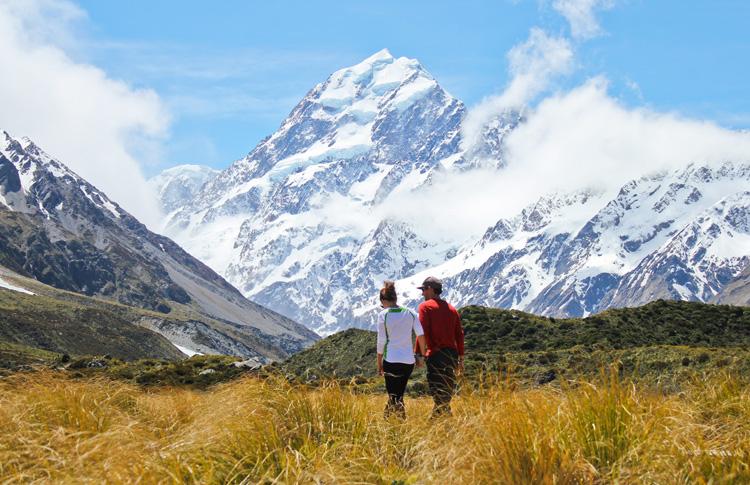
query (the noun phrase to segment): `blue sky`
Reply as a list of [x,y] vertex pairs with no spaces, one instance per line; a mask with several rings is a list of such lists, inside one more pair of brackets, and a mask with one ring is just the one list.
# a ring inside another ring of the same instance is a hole
[[[395,55],[418,58],[443,87],[470,106],[502,90],[509,80],[505,53],[528,37],[530,28],[537,26],[554,35],[570,35],[567,21],[546,1],[383,1],[379,2],[307,1],[267,2],[228,1],[207,3],[198,1],[114,2],[87,0],[76,2],[87,15],[77,25],[80,37],[73,57],[102,68],[110,76],[138,88],[153,89],[167,106],[172,122],[158,163],[147,168],[148,173],[178,163],[199,163],[221,168],[250,151],[264,136],[271,134],[306,92],[336,69],[353,64],[386,47]],[[558,80],[550,89],[568,89],[595,75],[605,75],[610,81],[610,93],[624,103],[701,119],[710,119],[728,128],[750,128],[750,98],[747,87],[750,76],[750,2],[737,0],[709,1],[660,1],[624,0],[596,13],[603,32],[593,39],[573,41],[576,52],[574,72]]]

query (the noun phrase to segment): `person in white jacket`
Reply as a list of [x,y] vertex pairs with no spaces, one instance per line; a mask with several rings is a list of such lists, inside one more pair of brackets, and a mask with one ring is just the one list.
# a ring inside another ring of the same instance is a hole
[[[406,308],[398,306],[394,281],[385,281],[383,287],[380,291],[380,299],[383,310],[378,314],[377,353],[378,373],[384,377],[388,398],[384,414],[386,418],[393,414],[402,418],[406,417],[403,397],[409,378],[413,371],[414,367],[422,364],[421,356],[426,352],[426,345],[420,321],[416,313]],[[412,334],[416,335],[417,343],[420,353],[415,354],[412,338]]]

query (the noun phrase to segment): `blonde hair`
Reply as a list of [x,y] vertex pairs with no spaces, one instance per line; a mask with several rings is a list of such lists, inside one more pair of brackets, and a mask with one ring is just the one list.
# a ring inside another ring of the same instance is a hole
[[397,296],[395,286],[395,282],[391,280],[385,280],[383,286],[380,291],[380,300],[383,301],[397,302]]

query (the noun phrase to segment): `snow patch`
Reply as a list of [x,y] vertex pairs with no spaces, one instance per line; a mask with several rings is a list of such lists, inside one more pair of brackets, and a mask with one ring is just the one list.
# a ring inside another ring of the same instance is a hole
[[119,213],[118,209],[112,202],[105,198],[102,198],[104,207],[118,219],[121,217]]
[[22,167],[18,168],[18,172],[21,183],[22,189],[26,195],[30,194],[31,188],[35,182],[36,178],[35,173],[37,169],[37,164],[33,162],[27,165],[29,166],[25,169]]
[[309,166],[297,173],[294,173],[287,177],[284,186],[289,187],[300,187],[312,180],[313,180],[316,174],[329,168],[334,162],[329,163],[325,163]]
[[195,355],[204,355],[203,353],[193,350],[187,347],[186,347],[176,344],[172,343],[176,348],[189,357],[191,357]]
[[[118,219],[121,217],[116,206],[111,202],[102,194],[95,191],[89,194],[88,187],[82,184],[78,187],[81,191],[95,206],[104,208],[111,213],[114,217]],[[94,194],[98,197],[100,202],[98,202],[93,198]]]
[[369,176],[364,181],[354,183],[349,190],[349,196],[353,199],[359,201],[373,201],[377,191],[385,177],[391,169],[391,165],[385,164],[375,164],[376,172]]
[[30,295],[34,295],[36,294],[22,287],[17,286],[11,283],[0,277],[0,288],[3,288],[14,291]]
[[420,99],[428,95],[431,90],[437,88],[437,83],[435,80],[423,77],[418,77],[417,79],[401,87],[391,102],[392,107],[399,111],[403,111]]
[[219,208],[227,202],[238,196],[248,192],[254,188],[260,188],[265,192],[270,186],[269,181],[265,178],[255,178],[244,183],[237,185],[220,197],[217,201],[212,204],[212,208]]
[[345,73],[337,78],[332,79],[327,87],[318,98],[318,102],[323,106],[336,109],[350,103],[355,97],[357,92],[355,80],[350,78],[351,73]]
[[415,60],[404,58],[403,57],[385,66],[374,74],[372,83],[370,87],[374,94],[379,95],[385,94],[388,91],[396,88],[409,78],[414,71],[419,68],[419,63]]
[[673,283],[672,285],[673,289],[677,292],[682,300],[689,301],[691,300],[692,292],[691,290],[686,287],[682,285],[677,283]]
[[304,151],[281,160],[277,162],[267,175],[268,179],[274,182],[279,182],[294,172],[302,170],[318,162],[333,159],[350,159],[367,152],[372,145],[371,134],[372,124],[362,125],[350,123],[339,128],[333,143],[320,140]]
[[348,111],[359,123],[369,123],[376,117],[379,111],[378,100],[371,98],[359,100],[352,104]]

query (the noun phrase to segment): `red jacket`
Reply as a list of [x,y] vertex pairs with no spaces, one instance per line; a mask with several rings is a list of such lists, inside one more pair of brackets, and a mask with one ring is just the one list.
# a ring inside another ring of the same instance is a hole
[[451,348],[457,351],[460,357],[464,355],[464,335],[459,314],[453,306],[445,301],[440,299],[430,299],[420,304],[418,310],[420,322],[424,331],[427,347],[427,356],[443,348]]

